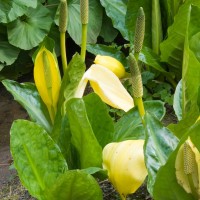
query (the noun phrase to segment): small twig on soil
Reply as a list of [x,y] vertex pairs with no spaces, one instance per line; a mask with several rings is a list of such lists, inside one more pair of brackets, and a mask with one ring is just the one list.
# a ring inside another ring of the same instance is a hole
[[0,163],[0,166],[9,166],[11,164],[7,163]]

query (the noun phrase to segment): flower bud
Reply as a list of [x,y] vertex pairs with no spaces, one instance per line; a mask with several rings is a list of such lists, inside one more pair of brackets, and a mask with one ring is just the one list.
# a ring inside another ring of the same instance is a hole
[[94,61],[95,64],[98,64],[103,66],[109,69],[119,78],[121,78],[125,76],[125,69],[123,65],[118,60],[114,58],[109,56],[105,56],[97,55]]
[[123,199],[129,194],[133,193],[141,186],[145,179],[147,175],[147,171],[145,165],[144,158],[144,154],[143,150],[144,140],[128,140],[123,142],[115,143],[111,143],[105,146],[103,150],[103,168],[107,170],[109,179],[114,186],[117,190]]
[[48,50],[44,47],[42,47],[39,51],[36,57],[34,65],[34,78],[37,89],[43,101],[46,105],[50,114],[52,120],[53,122],[56,111],[59,94],[61,83],[61,79],[59,70],[57,62],[55,59],[54,55]]

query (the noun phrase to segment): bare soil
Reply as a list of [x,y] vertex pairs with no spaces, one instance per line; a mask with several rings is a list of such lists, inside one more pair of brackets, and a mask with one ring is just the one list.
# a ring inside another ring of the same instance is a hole
[[[13,97],[6,91],[4,87],[0,83],[0,200],[34,200],[34,198],[30,196],[27,190],[21,185],[16,171],[12,165],[13,161],[10,153],[9,142],[10,138],[9,135],[9,131],[11,127],[12,122],[16,119],[27,119],[28,117],[26,112],[18,103],[14,101]],[[106,181],[98,182],[103,191],[104,196],[104,200],[116,200],[120,199],[118,195],[115,190],[109,182],[108,180],[104,180]],[[130,200],[151,200],[151,199],[146,189],[146,187],[144,184],[135,194],[131,195],[126,199]],[[175,116],[172,110],[168,108],[168,118],[167,116],[164,121],[166,125],[171,122],[176,120]]]

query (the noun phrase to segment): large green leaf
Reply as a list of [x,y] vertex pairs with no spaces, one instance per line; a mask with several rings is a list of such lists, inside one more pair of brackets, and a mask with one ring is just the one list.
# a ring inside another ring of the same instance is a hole
[[[144,129],[142,124],[140,116],[137,108],[135,107],[127,113],[122,117],[120,119],[115,125],[115,136],[114,140],[117,141],[121,141],[131,139],[144,139],[145,137]],[[160,120],[164,117],[165,113],[165,110],[164,103],[160,101],[145,101],[144,104],[145,110],[153,115],[159,120]]]
[[35,124],[35,123],[24,120],[18,120],[13,123],[11,130],[11,152],[14,159],[14,164],[18,172],[20,179],[23,184],[29,191],[31,195],[39,199],[47,199],[43,197],[43,192],[46,188],[48,190],[51,186],[55,184],[56,179],[61,175],[68,169],[67,164],[60,151],[58,147],[43,128]]
[[134,39],[135,30],[135,26],[139,8],[142,7],[143,7],[145,14],[145,33],[144,44],[149,47],[151,47],[151,42],[152,44],[151,37],[152,33],[151,28],[152,8],[151,1],[141,0],[135,0],[133,1],[129,0],[127,6],[127,10],[125,19],[126,27],[128,30],[129,41],[133,43]]
[[119,30],[122,35],[124,38],[124,39],[128,40],[129,36],[128,34],[128,30],[126,28],[125,21],[125,17],[127,10],[127,0],[100,0],[100,1],[102,5],[105,9],[107,16],[109,16],[111,19],[114,27]]
[[81,99],[70,99],[66,104],[66,110],[69,121],[72,137],[71,141],[73,145],[74,145],[78,152],[80,157],[81,168],[94,167],[101,167],[102,163],[102,149],[95,136],[88,118],[86,108],[83,100]]
[[5,64],[6,65],[10,65],[14,63],[18,56],[20,51],[19,49],[11,45],[6,41],[1,41],[0,44],[0,62]]
[[77,52],[73,57],[69,64],[68,63],[68,68],[62,80],[62,82],[60,92],[58,103],[58,106],[55,121],[52,133],[52,137],[56,142],[59,137],[61,129],[62,123],[62,118],[65,114],[61,115],[61,111],[63,108],[63,103],[71,98],[73,98],[74,93],[85,71],[86,66],[85,65],[80,56]]
[[[100,34],[102,21],[103,11],[101,6],[99,2],[99,0],[92,0],[94,1],[89,1],[89,16],[88,29],[87,42],[90,43],[96,43],[98,35]],[[69,0],[68,3],[68,25],[67,30],[71,38],[79,45],[81,44],[81,27],[80,8],[80,0]],[[56,20],[56,24],[58,24],[58,14],[57,12]]]
[[28,1],[26,0],[15,0],[11,1],[1,1],[0,4],[0,23],[6,23],[10,22],[14,20],[18,17],[21,16],[26,13],[28,7],[35,8],[37,7],[37,0]]
[[183,136],[176,149],[170,156],[165,165],[161,167],[158,173],[155,181],[154,188],[153,196],[155,200],[161,200],[159,199],[166,200],[194,200],[194,198],[181,187],[178,183],[176,178],[175,169],[175,164],[177,153],[180,147],[190,135],[191,140],[200,152],[200,137],[199,132],[200,128],[200,124],[198,121],[198,123],[191,127],[187,133],[185,131],[185,135]]
[[166,128],[164,127],[158,119],[148,113],[146,113],[145,118],[145,127],[146,137],[144,149],[145,157],[145,162],[147,167],[148,173],[148,190],[152,195],[153,193],[153,189],[156,177],[159,170],[161,166],[165,165],[166,162],[169,156],[173,151],[176,147],[178,143],[178,139]]
[[14,81],[10,80],[3,80],[2,82],[3,84],[6,88],[14,97],[14,99],[20,103],[28,113],[32,121],[37,122],[37,123],[44,127],[45,130],[50,133],[52,128],[52,126],[49,114],[47,108],[43,102],[34,84],[30,83],[24,83],[20,84]]
[[182,79],[178,84],[175,91],[173,105],[174,110],[177,117],[179,121],[182,119]]
[[191,6],[191,14],[189,23],[187,31],[185,43],[184,48],[183,72],[182,78],[183,92],[183,118],[187,116],[189,112],[191,116],[191,121],[197,118],[200,114],[200,112],[198,104],[198,95],[200,84],[200,48],[199,42],[200,36],[199,18],[200,12],[200,7],[195,6]]
[[84,97],[84,101],[87,113],[88,118],[91,125],[94,133],[99,143],[102,147],[102,148],[107,144],[111,142],[112,142],[114,134],[114,125],[112,119],[109,114],[108,111],[107,107],[95,93],[92,93]]
[[113,27],[111,19],[104,13],[106,12],[103,12],[102,26],[101,29],[100,36],[103,37],[104,41],[107,42],[113,42],[113,41],[116,37],[118,35],[118,31]]
[[50,190],[52,192],[47,191],[48,194],[52,196],[47,200],[53,200],[57,199],[62,200],[101,200],[103,199],[102,192],[98,184],[94,178],[90,175],[85,173],[85,172],[78,170],[73,170],[67,172],[61,176],[60,177],[54,184]]
[[7,29],[8,27],[8,39],[11,44],[22,49],[28,50],[31,49],[39,44],[44,38],[48,33],[51,27],[52,21],[52,20],[47,9],[41,5],[39,4],[37,8],[33,9],[34,8],[29,8],[25,14],[14,21],[8,24]]
[[[162,42],[161,45],[161,60],[167,62],[174,67],[178,69],[179,76],[180,76],[182,63],[183,59],[183,51],[185,36],[187,28],[187,24],[189,20],[191,8],[191,4],[195,5],[200,6],[200,1],[198,0],[187,0],[179,9],[177,14],[174,19],[174,23],[169,27],[168,31],[168,35],[167,39]],[[197,18],[198,23],[200,22],[200,18]]]

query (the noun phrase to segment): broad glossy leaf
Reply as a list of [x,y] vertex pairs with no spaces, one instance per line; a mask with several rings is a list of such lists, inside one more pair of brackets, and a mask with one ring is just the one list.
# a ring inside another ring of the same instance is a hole
[[107,42],[113,42],[113,41],[116,37],[118,35],[118,31],[113,27],[111,19],[104,13],[106,12],[103,12],[103,16],[102,23],[103,21],[101,29],[100,36],[103,37],[104,41]]
[[14,159],[14,164],[18,172],[21,181],[24,185],[29,191],[31,195],[39,199],[45,199],[43,195],[43,191],[54,185],[57,178],[61,175],[68,169],[67,164],[60,151],[58,147],[43,128],[35,124],[35,123],[24,120],[18,120],[13,123],[11,130],[11,152]]
[[0,62],[5,64],[6,65],[10,65],[14,63],[18,56],[20,51],[21,50],[11,45],[6,41],[1,41],[0,44]]
[[81,168],[96,167],[101,167],[102,163],[102,149],[95,136],[88,118],[86,108],[82,99],[70,99],[66,104],[66,110],[69,121],[72,137],[71,141],[72,143],[75,147],[79,154],[80,160]]
[[127,0],[100,0],[100,1],[102,5],[105,9],[107,16],[111,18],[112,22],[114,27],[119,30],[122,35],[124,39],[128,40],[129,36],[128,34],[128,30],[126,28],[125,21],[125,17],[127,10]]
[[174,98],[173,107],[176,114],[176,117],[177,115],[179,122],[182,118],[182,79],[178,84],[175,91]]
[[44,38],[48,33],[51,27],[52,21],[52,20],[47,9],[41,5],[38,5],[37,9],[29,8],[27,11],[24,16],[20,17],[14,21],[8,24],[8,39],[11,44],[22,49],[27,50],[31,49],[39,44]]
[[151,47],[152,39],[151,40],[152,33],[151,29],[152,9],[152,3],[151,1],[141,0],[135,0],[133,1],[129,0],[127,6],[127,10],[125,19],[126,27],[128,30],[129,41],[133,43],[134,39],[135,30],[135,26],[139,8],[142,7],[143,7],[145,15],[145,32],[144,45],[150,47]]
[[84,200],[101,200],[103,199],[102,192],[98,184],[94,178],[90,175],[82,171],[78,170],[70,170],[72,171],[68,171],[59,178],[50,189],[51,192],[49,194],[52,196],[48,199],[71,200],[79,200],[77,199]]
[[[145,135],[143,125],[142,125],[140,116],[136,107],[135,107],[127,113],[122,117],[120,119],[115,125],[115,130],[114,141],[121,141],[129,139],[144,139],[145,137]],[[164,103],[160,101],[145,101],[144,104],[145,110],[153,115],[159,120],[161,120],[164,116],[166,111],[165,110]]]
[[145,127],[146,137],[144,149],[145,155],[145,160],[148,172],[148,190],[152,195],[153,193],[153,189],[156,177],[159,170],[161,166],[165,165],[170,155],[174,150],[178,144],[178,140],[168,129],[164,127],[158,119],[148,113],[146,113],[145,118]]
[[200,84],[200,56],[199,58],[200,50],[199,40],[200,38],[200,28],[198,24],[198,22],[200,11],[200,7],[195,6],[191,6],[191,13],[190,20],[186,36],[184,50],[183,71],[182,79],[183,89],[183,118],[186,117],[190,112],[191,117],[191,121],[197,118],[200,114],[200,112],[198,104],[198,95]]
[[180,147],[190,135],[190,137],[193,143],[194,143],[198,150],[200,150],[200,137],[199,132],[200,128],[200,124],[198,121],[198,123],[191,127],[187,133],[185,131],[185,135],[183,136],[176,149],[170,156],[165,165],[161,167],[158,173],[155,181],[154,188],[153,196],[155,200],[159,199],[166,200],[193,200],[194,198],[183,189],[178,183],[176,178],[175,169],[175,162],[177,154],[178,151]]
[[111,56],[115,58],[121,62],[124,66],[126,69],[127,67],[127,61],[125,56],[124,53],[114,47],[110,46],[103,45],[99,44],[91,44],[87,45],[87,51],[88,51],[93,54],[96,55],[98,55]]
[[[180,76],[183,57],[183,50],[185,37],[186,31],[191,9],[191,4],[195,5],[200,6],[200,1],[198,0],[188,0],[181,6],[180,7],[177,14],[174,19],[174,23],[168,29],[168,38],[161,43],[161,60],[168,63],[179,70],[179,76]],[[197,21],[199,22],[200,20],[197,16]]]
[[31,119],[32,120],[40,125],[49,133],[51,132],[52,126],[49,114],[47,108],[43,102],[34,84],[30,83],[24,83],[20,84],[14,81],[10,80],[5,80],[1,82],[3,83],[3,84],[9,92],[13,95],[15,100],[21,104],[28,113]]
[[0,22],[2,23],[6,23],[10,22],[14,20],[18,17],[24,15],[22,14],[26,13],[28,7],[35,8],[37,7],[37,0],[28,1],[26,0],[14,0],[12,1],[1,1],[0,4],[0,9],[1,7],[0,14]]
[[84,101],[86,108],[88,118],[91,125],[94,133],[98,141],[102,148],[107,144],[111,142],[112,142],[114,134],[114,125],[112,119],[109,114],[108,111],[107,107],[95,93],[92,93],[84,97]]
[[68,69],[63,78],[62,81],[60,92],[59,100],[58,101],[58,106],[55,121],[52,134],[52,137],[56,142],[59,137],[61,127],[62,119],[63,115],[62,117],[61,111],[63,108],[63,103],[64,101],[68,101],[69,99],[75,97],[73,96],[80,81],[85,71],[85,65],[81,58],[79,54],[78,53],[74,55],[72,59],[68,65]]

